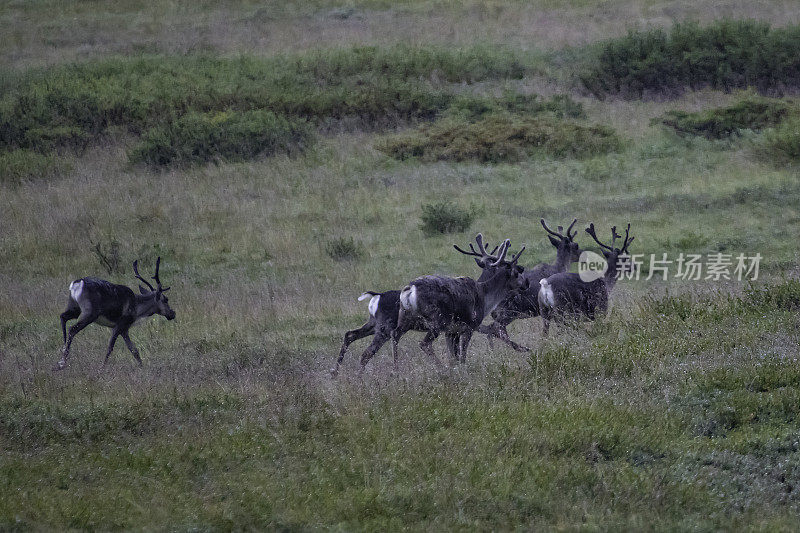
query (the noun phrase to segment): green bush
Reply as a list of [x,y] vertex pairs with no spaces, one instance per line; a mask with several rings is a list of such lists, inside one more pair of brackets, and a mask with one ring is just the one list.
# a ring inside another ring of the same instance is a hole
[[711,87],[727,91],[737,88],[752,87],[765,94],[782,94],[785,90],[800,88],[800,26],[771,29],[767,23],[751,20],[722,20],[705,27],[692,22],[678,23],[668,31],[661,29],[628,32],[627,36],[599,43],[579,75],[583,85],[598,97],[613,94],[640,98],[645,95],[675,95],[687,88]]
[[465,209],[449,201],[434,203],[422,205],[421,223],[420,227],[426,235],[456,233],[466,231],[472,223],[475,217],[475,212],[471,209]]
[[54,155],[45,155],[30,151],[21,149],[8,152],[0,152],[0,183],[18,183],[23,181],[49,178],[58,173],[64,170],[59,164],[58,158]]
[[800,117],[794,117],[785,121],[775,128],[768,130],[764,133],[763,137],[755,146],[755,151],[761,158],[774,164],[782,165],[800,163]]
[[170,125],[157,127],[145,132],[141,142],[128,154],[132,163],[141,162],[156,166],[169,165],[175,163],[201,163],[217,160],[239,161],[262,156],[303,150],[313,140],[313,132],[305,120],[282,117],[268,111],[258,110],[245,112],[198,113],[192,112],[180,118]]
[[466,119],[472,121],[481,119],[488,115],[506,112],[521,115],[537,115],[548,114],[558,118],[585,118],[586,114],[582,104],[574,100],[568,95],[556,95],[547,100],[542,100],[538,95],[532,94],[527,95],[513,92],[506,92],[499,98],[471,95],[460,95],[455,97],[445,112],[444,116]]
[[621,145],[620,139],[610,127],[596,125],[585,125],[557,120],[547,117],[516,117],[506,114],[489,116],[473,123],[463,119],[450,118],[426,125],[412,132],[387,137],[378,142],[376,148],[397,159],[417,157],[427,161],[443,160],[493,162],[518,161],[534,154],[543,154],[558,158],[573,157],[588,157],[618,150]]
[[491,46],[474,46],[463,48],[429,46],[425,47],[398,45],[386,48],[372,46],[314,52],[288,59],[289,69],[308,75],[324,83],[338,83],[343,79],[364,74],[400,79],[432,78],[452,83],[466,82],[470,83],[490,79],[521,79],[526,69],[519,56],[506,48]]
[[692,113],[672,110],[653,121],[674,129],[678,134],[701,135],[710,139],[718,139],[730,136],[746,129],[757,131],[773,126],[781,122],[793,110],[789,102],[752,96],[745,98],[730,106],[705,110]]
[[337,261],[354,260],[363,257],[364,253],[364,247],[362,243],[354,240],[352,237],[347,238],[342,237],[330,240],[325,245],[325,251],[328,256]]
[[387,48],[365,47],[268,58],[244,57],[233,59],[198,56],[114,58],[31,71],[8,83],[8,89],[0,100],[0,148],[22,148],[46,151],[56,146],[83,145],[103,134],[109,126],[118,125],[137,135],[156,126],[170,124],[185,114],[195,112],[268,110],[278,114],[297,116],[319,123],[346,118],[357,118],[371,126],[393,124],[402,121],[432,118],[449,105],[453,95],[443,89],[443,82],[469,82],[498,78],[520,78],[524,72],[523,64],[509,51],[500,48],[474,47],[458,49],[431,47],[401,47]]

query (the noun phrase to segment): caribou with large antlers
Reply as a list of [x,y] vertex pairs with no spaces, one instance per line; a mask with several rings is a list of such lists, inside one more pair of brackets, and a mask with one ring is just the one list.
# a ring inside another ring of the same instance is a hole
[[[159,276],[160,256],[156,263],[155,274],[151,277],[156,283],[156,288],[138,273],[138,261],[134,261],[133,266],[135,277],[146,285],[148,289],[140,285],[140,294],[135,294],[133,290],[126,286],[91,277],[81,278],[71,283],[69,288],[70,294],[66,310],[60,316],[64,343],[61,360],[56,366],[56,370],[65,369],[70,352],[70,348],[75,335],[91,323],[95,323],[112,329],[112,334],[104,361],[104,366],[108,361],[118,336],[122,337],[140,367],[142,362],[137,349],[129,337],[129,328],[141,319],[158,313],[170,320],[175,319],[175,312],[170,308],[165,292],[171,288],[162,286]],[[67,335],[66,325],[68,321],[76,318],[77,322],[71,326]]]
[[516,351],[529,351],[527,348],[511,340],[506,329],[509,324],[518,319],[532,318],[540,315],[538,296],[541,280],[560,272],[566,272],[572,263],[579,260],[581,252],[579,245],[574,241],[577,231],[571,232],[578,219],[573,220],[565,234],[562,226],[558,226],[556,231],[551,230],[546,224],[544,219],[540,219],[541,224],[547,233],[551,243],[556,249],[556,260],[554,264],[542,263],[526,270],[522,275],[529,283],[528,289],[511,295],[502,302],[498,306],[492,313],[493,323],[487,326],[480,326],[479,332],[487,334],[490,343],[495,336],[509,345]]
[[562,272],[541,280],[538,298],[541,315],[543,319],[543,334],[547,334],[551,320],[562,320],[568,317],[584,317],[593,320],[607,311],[609,295],[621,274],[632,271],[633,266],[627,249],[635,238],[629,236],[630,224],[628,224],[622,246],[618,248],[615,247],[616,240],[622,237],[616,233],[616,226],[612,227],[612,240],[610,246],[601,242],[596,235],[593,223],[585,230],[600,246],[606,261],[606,270],[594,280],[585,280],[586,274]]
[[477,281],[467,277],[424,276],[414,280],[401,291],[398,324],[392,334],[393,357],[397,358],[397,344],[401,336],[411,329],[411,325],[421,321],[428,332],[419,346],[437,365],[441,365],[432,348],[432,343],[440,333],[445,333],[448,349],[453,361],[463,363],[472,334],[478,328],[485,316],[512,292],[527,289],[527,281],[520,276],[524,270],[517,262],[525,246],[509,261],[504,260],[511,244],[509,240],[504,241],[497,256],[490,254],[484,247],[482,235],[476,237],[478,251],[470,244],[470,252],[454,247],[459,252],[476,258],[476,263],[484,270]]
[[[337,376],[348,347],[353,342],[364,337],[373,336],[373,340],[360,356],[360,372],[363,372],[366,365],[379,350],[389,339],[393,330],[397,327],[400,307],[400,290],[392,290],[383,292],[368,291],[359,296],[358,301],[369,299],[368,310],[370,315],[366,323],[359,328],[347,331],[344,336],[342,345],[335,366],[329,370],[333,377]],[[406,327],[410,330],[419,331],[427,331],[424,323],[420,320],[409,317]],[[496,246],[489,255],[495,254],[500,246]],[[397,370],[397,359],[394,359],[395,372]],[[475,260],[481,265],[481,259]],[[475,254],[474,248],[470,245]]]

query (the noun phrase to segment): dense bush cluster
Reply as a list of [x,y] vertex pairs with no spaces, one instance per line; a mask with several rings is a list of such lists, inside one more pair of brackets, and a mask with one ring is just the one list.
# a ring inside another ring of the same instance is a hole
[[375,147],[398,160],[416,157],[426,161],[446,160],[457,161],[501,162],[518,161],[536,153],[558,158],[573,157],[588,157],[618,150],[621,145],[620,139],[611,128],[599,125],[587,125],[546,117],[521,117],[508,114],[495,114],[473,122],[457,118],[448,118],[422,127],[412,132],[395,135],[382,139]]
[[454,233],[466,231],[472,223],[476,214],[473,209],[465,209],[454,203],[449,201],[445,201],[423,205],[422,209],[420,229],[427,235]]
[[[21,148],[46,152],[58,147],[84,146],[102,135],[111,126],[118,126],[136,135],[145,135],[145,145],[171,136],[170,144],[189,145],[196,141],[195,129],[203,129],[201,115],[213,116],[221,111],[244,114],[231,122],[241,125],[260,121],[245,114],[257,110],[283,116],[292,125],[303,119],[318,124],[344,119],[356,119],[373,126],[431,118],[448,106],[454,96],[443,88],[443,82],[469,82],[492,78],[519,78],[525,70],[515,55],[503,49],[478,47],[462,49],[399,47],[388,49],[370,47],[312,53],[304,56],[268,58],[161,57],[117,58],[65,66],[30,73],[12,83],[0,102],[0,151]],[[244,133],[241,142],[248,144],[253,136],[252,128],[229,125],[231,134]],[[177,140],[182,131],[191,134],[189,139]],[[159,160],[196,159],[154,157]],[[141,159],[142,149],[136,149],[133,154]]]
[[778,124],[794,109],[790,102],[750,96],[743,99],[730,106],[710,109],[699,112],[670,111],[653,121],[670,127],[680,134],[703,136],[710,139],[718,139],[735,134],[742,130],[749,130],[758,131]]
[[641,98],[646,95],[678,94],[686,88],[695,89],[709,87],[728,91],[736,88],[753,87],[764,94],[781,94],[788,89],[800,88],[800,25],[773,29],[766,23],[750,20],[723,20],[704,27],[692,22],[676,24],[668,31],[657,29],[630,32],[624,37],[603,42],[598,47],[580,76],[583,85],[598,98],[610,94]]
[[171,123],[156,127],[145,132],[140,143],[130,152],[130,159],[134,162],[142,162],[151,165],[169,165],[175,163],[202,163],[222,159],[232,161],[246,160],[261,155],[299,151],[313,140],[313,133],[306,120],[276,115],[270,111],[257,110],[241,112],[234,111],[207,113],[190,112]]

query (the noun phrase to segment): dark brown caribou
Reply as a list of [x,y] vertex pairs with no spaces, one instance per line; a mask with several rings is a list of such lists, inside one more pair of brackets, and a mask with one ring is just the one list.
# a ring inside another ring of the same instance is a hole
[[[72,342],[76,334],[90,324],[94,323],[111,328],[112,332],[104,362],[106,364],[113,350],[117,337],[121,335],[140,367],[142,362],[138,351],[129,336],[129,328],[143,318],[158,314],[172,321],[175,317],[175,311],[169,306],[168,299],[165,294],[169,287],[162,287],[159,272],[161,257],[156,260],[155,274],[152,278],[158,286],[154,287],[138,273],[138,261],[134,261],[133,266],[135,277],[145,284],[149,290],[140,284],[140,294],[135,294],[133,290],[124,285],[115,284],[90,276],[73,281],[69,288],[70,294],[66,310],[60,315],[64,345],[62,351],[62,356],[55,369],[60,370],[66,367]],[[67,334],[66,326],[67,322],[76,318],[77,322],[70,327]]]

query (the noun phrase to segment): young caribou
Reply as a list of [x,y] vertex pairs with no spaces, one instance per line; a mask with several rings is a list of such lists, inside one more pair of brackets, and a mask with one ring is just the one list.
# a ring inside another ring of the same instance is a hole
[[487,314],[512,292],[527,289],[527,281],[520,276],[525,269],[516,263],[525,246],[509,261],[504,260],[510,245],[510,240],[504,240],[497,257],[488,253],[483,246],[482,234],[476,237],[479,253],[470,245],[472,251],[468,252],[454,246],[461,253],[479,258],[478,264],[484,270],[477,281],[467,277],[424,276],[414,280],[401,291],[398,324],[392,334],[392,348],[395,361],[397,357],[397,343],[404,333],[411,329],[411,325],[421,320],[427,332],[419,347],[440,367],[440,362],[433,351],[432,344],[440,333],[445,333],[449,353],[454,362],[465,362],[466,352],[472,335]]
[[[363,352],[360,361],[360,373],[363,373],[365,366],[390,337],[391,333],[397,326],[400,304],[400,290],[391,290],[381,293],[369,291],[362,294],[357,300],[361,301],[370,298],[368,306],[369,318],[365,324],[358,329],[350,330],[345,333],[342,346],[334,368],[330,370],[333,377],[337,376],[339,369],[349,345],[356,340],[369,336],[374,335],[372,342]],[[411,330],[424,331],[424,325],[419,321],[409,324]],[[397,359],[393,362],[397,371]]]
[[607,311],[609,295],[621,273],[632,271],[633,265],[628,254],[628,248],[635,238],[629,236],[630,223],[628,224],[625,237],[621,248],[614,247],[617,238],[622,237],[616,233],[616,226],[612,227],[612,240],[610,246],[602,243],[596,236],[594,225],[590,224],[586,231],[600,246],[606,260],[606,270],[599,278],[591,281],[583,281],[580,274],[564,272],[556,274],[541,280],[538,298],[543,324],[543,334],[547,335],[551,319],[562,320],[568,317],[576,317],[584,316],[592,321],[599,315],[603,315]]
[[[170,287],[163,288],[159,278],[160,256],[156,263],[155,274],[152,278],[158,284],[156,289],[138,273],[138,261],[134,261],[133,266],[135,277],[145,284],[149,289],[139,285],[140,294],[136,295],[133,290],[124,285],[113,284],[107,281],[91,277],[81,278],[71,283],[69,288],[70,294],[66,310],[60,315],[64,345],[62,351],[62,356],[55,369],[60,370],[66,367],[71,345],[75,335],[91,323],[95,323],[112,329],[112,334],[104,361],[104,366],[108,361],[118,336],[122,337],[140,367],[142,362],[137,349],[129,337],[129,328],[143,318],[158,314],[172,321],[175,317],[175,311],[170,308],[165,293]],[[68,321],[75,318],[79,320],[71,326],[67,335],[66,325]]]
[[571,232],[578,219],[574,219],[564,235],[562,226],[557,227],[557,232],[550,229],[546,224],[544,219],[540,219],[541,225],[549,233],[548,237],[551,243],[556,249],[556,259],[555,264],[541,263],[524,271],[523,276],[529,283],[528,289],[512,295],[505,299],[492,313],[493,323],[487,326],[480,326],[478,331],[487,335],[490,343],[495,336],[509,345],[516,351],[528,351],[529,349],[511,340],[506,329],[509,324],[515,320],[535,317],[540,315],[539,309],[538,294],[541,280],[557,273],[568,271],[571,264],[578,261],[582,250],[574,240],[578,230]]

